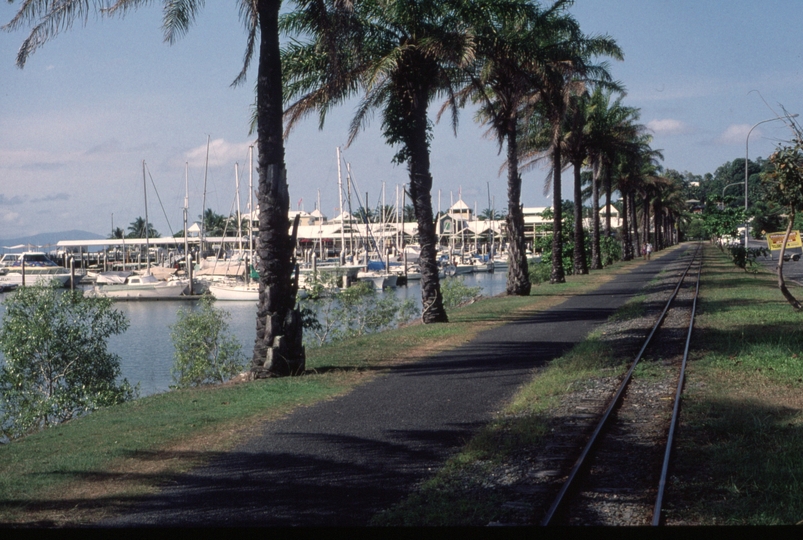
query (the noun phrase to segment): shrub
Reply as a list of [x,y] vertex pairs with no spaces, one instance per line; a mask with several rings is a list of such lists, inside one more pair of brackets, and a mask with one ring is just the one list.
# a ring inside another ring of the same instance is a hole
[[199,309],[187,310],[183,308],[179,310],[176,323],[171,328],[171,337],[175,350],[175,357],[172,374],[175,383],[174,388],[180,388],[224,382],[240,372],[245,366],[246,360],[241,351],[241,346],[234,337],[228,334],[228,323],[229,313],[213,306],[213,298],[205,295],[200,301]]
[[464,303],[475,299],[481,296],[481,287],[468,287],[462,277],[448,277],[440,281],[444,308],[448,310],[456,307]]
[[48,286],[33,286],[19,289],[5,301],[6,311],[0,331],[0,346],[6,361],[0,370],[0,428],[4,436],[13,439],[42,428],[58,424],[102,407],[117,404],[134,397],[139,392],[124,379],[117,383],[120,372],[120,357],[107,351],[107,339],[126,330],[129,323],[121,312],[114,310],[110,299],[84,297],[82,291],[64,291]]
[[339,289],[326,281],[326,276],[322,276],[321,283],[312,287],[308,297],[300,302],[304,327],[314,335],[318,345],[331,341],[382,331],[408,321],[417,315],[419,311],[412,300],[401,301],[392,293],[378,293],[371,282],[360,281],[343,290]]

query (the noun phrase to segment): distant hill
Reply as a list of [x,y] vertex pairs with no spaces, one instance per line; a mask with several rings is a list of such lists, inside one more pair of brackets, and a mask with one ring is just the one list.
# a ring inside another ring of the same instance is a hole
[[23,245],[29,245],[34,248],[46,248],[55,245],[58,241],[65,240],[86,240],[103,239],[105,236],[86,231],[78,230],[72,230],[68,231],[42,233],[26,237],[7,239],[0,239],[0,249],[7,249],[12,246]]

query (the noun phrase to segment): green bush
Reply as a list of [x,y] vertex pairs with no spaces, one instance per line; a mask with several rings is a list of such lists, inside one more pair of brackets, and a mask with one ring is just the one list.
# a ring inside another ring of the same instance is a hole
[[5,313],[0,331],[0,346],[6,362],[0,369],[0,430],[4,436],[13,439],[42,428],[58,424],[102,407],[117,404],[135,397],[138,391],[125,380],[117,382],[120,372],[120,357],[107,351],[107,339],[126,330],[129,323],[122,313],[113,309],[111,299],[84,297],[82,291],[65,291],[47,286],[33,286],[19,289],[5,301]]
[[193,310],[179,309],[176,323],[171,328],[171,337],[175,350],[175,357],[172,373],[175,384],[172,388],[180,388],[224,382],[242,371],[247,361],[241,351],[241,346],[234,337],[228,334],[228,323],[229,313],[213,306],[213,298],[205,295],[199,302],[199,308]]
[[330,275],[321,274],[318,279],[311,287],[309,296],[299,302],[304,326],[315,338],[318,346],[326,342],[382,331],[408,321],[420,313],[413,300],[400,301],[393,293],[378,293],[371,282],[359,281],[345,289],[338,289]]
[[440,281],[441,291],[443,298],[443,304],[445,309],[449,309],[454,308],[464,303],[478,298],[481,294],[481,287],[468,287],[462,277],[447,277]]
[[622,259],[623,254],[622,251],[622,246],[620,241],[613,237],[603,236],[600,240],[600,253],[603,266],[608,266]]

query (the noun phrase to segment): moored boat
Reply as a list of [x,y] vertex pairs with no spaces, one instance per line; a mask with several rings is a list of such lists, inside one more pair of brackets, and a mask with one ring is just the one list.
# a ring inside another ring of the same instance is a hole
[[71,279],[70,271],[54,262],[44,252],[24,252],[19,257],[0,268],[0,285],[4,286],[37,285],[47,285],[55,280],[62,288]]
[[188,285],[188,279],[174,279],[167,281],[160,281],[150,274],[144,275],[132,275],[125,277],[123,283],[115,284],[97,284],[86,294],[117,299],[161,299],[176,298],[183,295]]

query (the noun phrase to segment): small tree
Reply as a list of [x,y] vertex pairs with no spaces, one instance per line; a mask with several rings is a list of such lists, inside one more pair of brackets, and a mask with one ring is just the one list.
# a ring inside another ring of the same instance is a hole
[[172,373],[176,388],[182,388],[224,382],[244,369],[246,360],[241,351],[241,346],[234,337],[228,334],[228,320],[230,313],[213,307],[213,297],[205,296],[200,301],[200,309],[194,310],[179,309],[176,324],[171,326],[171,336],[175,349],[175,357]]
[[305,328],[310,329],[320,346],[327,341],[333,341],[382,331],[408,321],[420,312],[413,301],[409,299],[402,301],[391,293],[378,293],[371,282],[360,281],[343,290],[335,288],[325,275],[320,275],[317,284],[313,286],[310,296],[301,302]]
[[794,297],[786,286],[783,274],[784,251],[792,230],[797,213],[803,208],[803,162],[802,143],[799,139],[794,146],[781,146],[768,158],[773,168],[766,173],[762,173],[762,181],[767,188],[770,196],[773,200],[787,209],[788,215],[788,223],[783,245],[780,251],[777,271],[779,288],[785,299],[797,310],[803,309],[803,304]]
[[61,423],[101,407],[117,404],[134,397],[137,392],[125,379],[117,383],[120,372],[120,357],[107,351],[107,339],[126,330],[129,323],[121,312],[114,310],[110,299],[84,297],[81,291],[62,291],[50,286],[23,287],[5,301],[6,311],[0,331],[0,346],[6,361],[0,370],[0,429],[5,436],[13,439],[42,428]]

